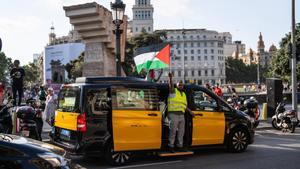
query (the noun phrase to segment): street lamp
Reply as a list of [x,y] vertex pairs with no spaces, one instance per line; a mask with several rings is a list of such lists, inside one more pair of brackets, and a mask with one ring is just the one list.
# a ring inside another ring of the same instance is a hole
[[120,50],[120,37],[123,31],[121,29],[120,31],[120,26],[123,22],[123,18],[126,4],[125,6],[121,0],[115,0],[115,2],[113,3],[111,2],[112,15],[113,19],[113,23],[115,24],[116,28],[114,31],[114,33],[116,36],[116,70],[117,76],[121,76],[121,67]]
[[257,57],[257,84],[260,85],[260,54],[258,54]]
[[186,83],[186,75],[185,70],[186,72],[185,67],[185,37],[186,33],[184,29],[182,31],[183,38],[182,36],[183,40],[183,83]]

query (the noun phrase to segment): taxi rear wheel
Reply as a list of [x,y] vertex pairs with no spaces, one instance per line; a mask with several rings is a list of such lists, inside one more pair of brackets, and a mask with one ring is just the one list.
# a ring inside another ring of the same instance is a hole
[[109,144],[106,148],[105,154],[105,158],[108,163],[115,166],[119,166],[127,164],[132,158],[132,153],[128,152],[115,152],[112,147],[112,144]]
[[245,151],[248,145],[248,142],[249,138],[248,134],[245,129],[240,128],[236,128],[238,129],[235,129],[230,133],[227,148],[232,152],[237,153]]

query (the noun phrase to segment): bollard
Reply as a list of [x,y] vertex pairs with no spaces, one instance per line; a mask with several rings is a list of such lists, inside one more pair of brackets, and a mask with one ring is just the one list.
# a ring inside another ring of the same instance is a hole
[[16,134],[17,133],[16,128],[17,130],[16,123],[17,125],[17,120],[16,111],[13,110],[12,115],[13,113],[13,127],[12,134]]
[[263,103],[262,114],[262,120],[267,120],[267,103]]

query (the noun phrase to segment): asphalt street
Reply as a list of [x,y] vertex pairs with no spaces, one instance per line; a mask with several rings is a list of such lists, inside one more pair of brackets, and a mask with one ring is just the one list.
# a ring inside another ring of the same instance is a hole
[[101,157],[93,158],[73,158],[73,162],[76,163],[77,168],[97,169],[108,168],[123,169],[127,168],[148,169],[191,169],[287,169],[299,169],[300,165],[299,161],[300,157],[300,128],[296,128],[296,133],[281,133],[283,132],[267,128],[262,128],[256,131],[255,140],[254,144],[250,145],[246,151],[242,153],[228,153],[223,147],[205,148],[195,151],[194,155],[182,157],[163,158],[155,156],[145,155],[147,156],[138,156],[128,165],[120,167],[114,167],[107,165]]

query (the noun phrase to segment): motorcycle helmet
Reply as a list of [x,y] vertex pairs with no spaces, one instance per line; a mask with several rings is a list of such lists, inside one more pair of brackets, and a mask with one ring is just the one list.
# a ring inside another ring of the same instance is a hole
[[244,106],[248,109],[253,109],[257,108],[258,104],[258,102],[254,99],[248,99],[244,101]]

